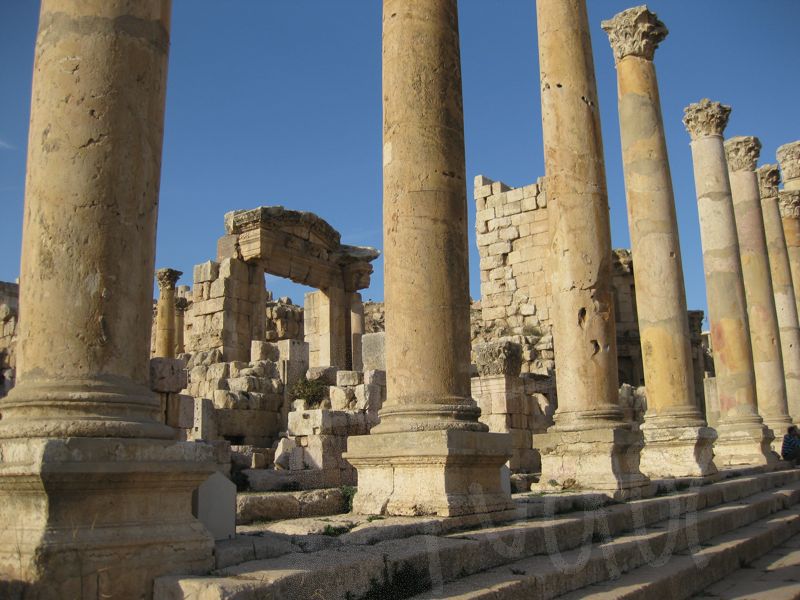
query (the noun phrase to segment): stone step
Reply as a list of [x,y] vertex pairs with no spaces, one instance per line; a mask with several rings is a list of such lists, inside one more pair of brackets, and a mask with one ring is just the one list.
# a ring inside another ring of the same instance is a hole
[[331,488],[314,490],[287,492],[241,492],[237,493],[236,521],[237,525],[250,524],[255,522],[326,516],[348,512],[348,505],[352,500],[352,495],[347,494],[348,490],[341,488]]
[[[381,523],[364,523],[337,537],[328,537],[330,544],[318,551],[297,552],[303,536],[273,536],[274,541],[284,543],[286,554],[277,555],[270,544],[253,544],[256,560],[220,569],[208,577],[177,576],[160,578],[155,585],[156,599],[175,600],[185,598],[310,598],[323,589],[325,598],[410,597],[442,582],[445,589],[458,591],[455,586],[473,581],[463,592],[481,589],[492,574],[507,576],[501,583],[507,586],[530,578],[510,572],[529,573],[550,569],[549,583],[557,593],[568,593],[580,581],[555,569],[549,554],[561,553],[574,561],[586,547],[591,550],[589,575],[580,580],[584,586],[604,579],[604,549],[614,548],[619,553],[620,573],[644,565],[639,548],[646,539],[657,552],[667,541],[670,514],[682,524],[676,528],[676,543],[686,545],[695,517],[698,540],[704,540],[745,525],[800,501],[800,471],[783,471],[735,479],[646,500],[606,506],[602,509],[496,525],[487,518],[483,528],[448,534],[446,519],[427,519],[423,532],[407,519],[405,525],[393,525],[391,534],[397,539],[381,538]],[[246,558],[248,541],[237,539],[239,558]],[[637,535],[634,530],[649,526],[650,531]],[[535,567],[514,566],[530,562]],[[475,597],[506,597],[498,594]]]
[[[795,484],[792,488],[765,492],[749,498],[744,502],[729,503],[699,512],[687,522],[662,521],[660,531],[651,525],[650,530],[628,533],[600,543],[586,545],[564,552],[553,550],[546,555],[534,556],[448,583],[433,591],[414,597],[418,599],[477,600],[499,599],[508,600],[565,598],[571,600],[591,597],[592,590],[598,590],[598,598],[675,599],[688,597],[725,574],[716,574],[725,568],[727,558],[731,572],[740,566],[737,556],[748,557],[758,550],[762,554],[800,530],[800,485]],[[704,584],[694,587],[684,582],[684,575],[673,575],[672,570],[695,565],[693,556],[699,561],[714,556],[714,562],[701,569],[703,576],[692,574]],[[630,589],[621,588],[621,581],[627,577],[631,579]],[[742,542],[731,549],[727,545],[731,539]],[[719,559],[713,551],[719,547],[722,552]],[[769,535],[760,535],[765,526]],[[687,595],[679,595],[685,587]]]

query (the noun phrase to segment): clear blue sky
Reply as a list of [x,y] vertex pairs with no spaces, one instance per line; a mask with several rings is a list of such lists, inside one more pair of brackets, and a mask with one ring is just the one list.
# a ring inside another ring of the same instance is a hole
[[[269,203],[317,213],[341,231],[344,243],[381,247],[381,133],[380,50],[381,2],[377,0],[174,0],[157,256],[157,265],[178,268],[186,273],[180,283],[191,283],[192,265],[214,257],[217,236],[222,234],[224,212]],[[656,57],[679,218],[689,307],[705,309],[705,291],[689,142],[681,121],[683,107],[705,96],[733,105],[728,135],[758,135],[763,143],[762,162],[773,162],[776,146],[800,138],[798,59],[800,55],[800,0],[654,0],[648,4],[671,30]],[[471,292],[476,299],[480,293],[471,183],[477,173],[517,186],[528,184],[543,174],[534,0],[460,0],[471,245]],[[31,73],[39,4],[33,0],[1,0],[0,5],[0,280],[13,280],[18,274]],[[589,0],[589,5],[604,136],[614,246],[629,247],[621,162],[613,56],[600,22],[635,3],[617,0]],[[270,278],[267,287],[301,302],[301,290],[287,282]],[[364,298],[382,299],[382,263],[378,260],[372,286]]]

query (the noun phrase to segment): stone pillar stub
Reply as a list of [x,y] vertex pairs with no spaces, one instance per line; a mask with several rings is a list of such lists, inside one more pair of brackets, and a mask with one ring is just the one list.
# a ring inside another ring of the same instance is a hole
[[648,481],[638,470],[642,435],[623,422],[619,404],[616,337],[612,291],[610,224],[597,90],[586,6],[583,0],[536,0],[545,165],[551,247],[552,317],[558,402],[554,425],[546,434],[534,435],[534,445],[542,454],[542,482],[554,481],[559,487],[574,482],[582,488],[604,490],[618,497],[639,492]]
[[[780,178],[780,172],[777,165],[768,164],[757,169],[761,204],[776,311],[779,329],[787,398],[787,406],[789,417],[796,420],[800,417],[800,325],[798,321],[797,303],[793,285],[790,262],[778,202]],[[777,429],[776,440],[781,438],[781,429]]]
[[35,48],[20,282],[19,383],[0,406],[0,581],[20,584],[20,598],[151,598],[155,577],[176,573],[204,573],[213,568],[213,540],[191,513],[191,493],[213,470],[213,449],[206,445],[173,441],[176,431],[160,422],[160,401],[150,390],[149,350],[152,320],[152,294],[171,3],[167,0],[42,0]]
[[486,425],[479,422],[480,409],[471,397],[470,370],[470,302],[468,282],[468,237],[462,93],[457,0],[429,0],[409,3],[405,0],[383,0],[383,182],[387,397],[380,412],[381,421],[368,436],[349,437],[346,457],[358,471],[359,488],[353,502],[356,512],[404,515],[455,515],[504,511],[514,506],[501,478],[501,467],[512,454],[509,434],[489,433]]
[[159,298],[157,303],[156,324],[155,357],[175,358],[176,336],[176,317],[175,294],[176,283],[183,273],[174,269],[164,268],[156,271],[156,278],[159,288]]
[[655,68],[653,62],[655,49],[666,38],[667,29],[654,13],[642,5],[622,12],[601,24],[608,35],[616,60],[620,125],[629,225],[635,269],[636,302],[647,396],[647,411],[643,428],[645,443],[641,458],[641,471],[652,477],[696,477],[716,474],[712,448],[717,432],[707,427],[696,401],[692,358],[677,219]]
[[752,464],[765,464],[773,459],[768,447],[773,437],[771,431],[765,427],[757,409],[755,380],[739,245],[722,134],[730,116],[730,107],[705,99],[685,108],[684,124],[690,135],[699,215],[711,337],[714,354],[716,385],[720,416],[717,426],[719,437],[715,449],[717,465]]
[[739,136],[728,139],[724,144],[728,166],[741,260],[752,348],[758,410],[766,425],[780,432],[791,423],[787,409],[787,397],[779,330],[759,188],[758,178],[755,171],[761,148],[758,138],[751,136]]

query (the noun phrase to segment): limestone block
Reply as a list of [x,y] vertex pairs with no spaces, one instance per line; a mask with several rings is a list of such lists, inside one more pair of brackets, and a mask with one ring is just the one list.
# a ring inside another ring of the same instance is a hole
[[159,357],[150,359],[150,386],[153,391],[172,393],[176,393],[185,388],[188,382],[186,370],[186,362],[180,359]]
[[383,401],[382,394],[382,387],[375,384],[363,384],[356,386],[355,391],[356,406],[357,410],[376,411],[380,409]]
[[216,540],[223,540],[235,537],[236,513],[236,486],[226,477],[218,472],[215,472],[193,492],[193,514],[206,528]]
[[214,405],[212,400],[205,398],[195,398],[194,407],[194,413],[192,439],[209,441],[217,438],[217,432]]
[[184,429],[189,429],[193,427],[194,417],[194,400],[191,396],[179,394],[169,394],[167,398],[166,417],[166,424],[172,427]]
[[257,392],[260,388],[258,378],[250,376],[244,376],[242,377],[232,377],[227,380],[230,391],[235,392]]
[[227,258],[219,262],[219,278],[229,278],[245,282],[249,282],[249,271],[247,263],[239,259]]
[[499,342],[489,342],[475,345],[474,349],[478,371],[482,375],[519,375],[521,363],[521,345],[508,341],[501,341]]
[[362,337],[362,359],[364,371],[373,370],[386,371],[385,360],[385,332],[365,334]]
[[250,358],[251,362],[262,361],[269,361],[276,362],[279,360],[281,353],[278,345],[277,344],[254,340],[251,343],[251,351]]
[[250,364],[246,362],[242,361],[231,361],[229,364],[229,378],[236,378],[240,376],[242,370],[250,368]]
[[205,380],[208,368],[207,366],[200,365],[192,368],[189,375],[191,382],[197,382]]
[[364,384],[372,384],[386,387],[386,372],[382,370],[369,370],[364,372]]
[[306,373],[306,378],[310,381],[320,381],[326,385],[335,386],[338,369],[337,367],[326,366],[328,367],[310,367]]
[[238,403],[238,396],[234,393],[227,390],[221,390],[217,389],[212,392],[214,406],[215,408],[222,409],[239,408]]
[[297,444],[295,440],[288,437],[284,437],[279,440],[275,449],[274,462],[276,468],[285,470],[289,470],[291,465],[291,456],[293,451],[297,448]]
[[[229,367],[228,363],[217,363],[202,368],[206,369],[206,378],[209,380],[217,380],[229,377]],[[192,376],[194,379],[194,368],[192,371]]]
[[213,281],[219,277],[219,263],[212,261],[207,261],[207,262],[195,265],[193,271],[193,280],[195,284]]
[[218,435],[222,437],[241,437],[246,439],[243,443],[258,445],[268,445],[267,440],[275,437],[279,429],[279,414],[262,410],[234,409],[216,409],[215,416]]
[[308,437],[307,445],[304,449],[304,455],[305,467],[311,469],[331,469],[340,468],[341,456],[346,449],[346,437],[342,436],[326,435],[313,435]]
[[357,386],[363,382],[363,373],[359,371],[339,371],[337,374],[336,385],[341,387],[344,386]]
[[329,389],[329,396],[331,404],[331,408],[336,411],[348,409],[351,401],[355,400],[356,394],[352,388],[344,388],[336,386],[331,386]]
[[346,413],[324,409],[312,409],[314,410],[296,411],[290,412],[288,416],[288,431],[290,435],[346,434],[348,423]]

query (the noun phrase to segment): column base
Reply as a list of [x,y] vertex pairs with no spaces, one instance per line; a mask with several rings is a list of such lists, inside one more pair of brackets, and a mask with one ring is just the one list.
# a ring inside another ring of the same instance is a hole
[[358,471],[358,489],[353,502],[353,511],[362,514],[384,514],[402,516],[436,515],[449,517],[509,510],[514,507],[510,494],[502,488],[501,468],[511,455],[511,438],[509,434],[454,430],[433,430],[390,433],[375,433],[365,436],[351,436],[348,440],[348,451],[344,456]]
[[775,436],[771,429],[760,423],[742,423],[728,424],[720,423],[717,427],[719,437],[715,445],[715,461],[719,467],[746,465],[757,466],[774,464],[779,460],[778,456],[770,450]]
[[191,512],[192,491],[213,471],[213,447],[204,444],[140,439],[81,438],[59,439],[36,438],[0,440],[0,547],[0,598],[15,593],[27,598],[151,598],[153,581],[159,575],[178,573],[201,573],[213,568],[213,539]]
[[585,429],[578,431],[549,431],[543,434],[534,434],[533,443],[542,455],[542,472],[539,483],[531,487],[535,491],[566,491],[579,490],[605,492],[619,501],[650,494],[650,481],[639,471],[639,457],[643,444],[642,432],[635,432],[621,425],[611,429]]
[[783,437],[787,432],[788,427],[793,425],[791,418],[787,416],[784,418],[771,419],[768,417],[764,417],[764,425],[772,430],[774,437],[771,443],[771,450],[779,455],[781,454]]
[[717,432],[712,428],[701,426],[667,427],[649,426],[646,421],[643,427],[644,445],[640,459],[640,471],[651,478],[694,477],[700,478],[713,476],[718,472],[714,462],[714,443],[717,439]]

